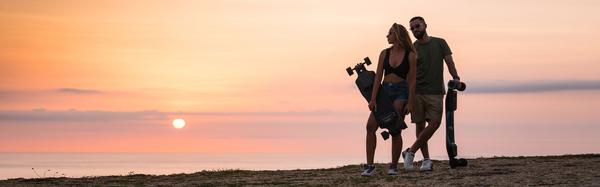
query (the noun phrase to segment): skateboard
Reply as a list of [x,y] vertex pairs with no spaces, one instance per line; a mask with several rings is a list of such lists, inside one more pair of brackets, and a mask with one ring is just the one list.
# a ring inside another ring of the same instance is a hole
[[454,113],[457,108],[457,91],[465,91],[466,87],[465,83],[459,81],[453,80],[448,81],[448,88],[445,102],[446,108],[446,147],[449,159],[449,164],[451,168],[468,166],[467,160],[463,158],[458,159],[456,158],[457,154],[457,146],[455,142],[454,133]]
[[[387,129],[387,131],[383,131],[381,134],[384,140],[388,139],[390,135],[394,136],[400,134],[400,130],[406,126],[402,120],[398,121],[399,116],[395,110],[392,100],[389,97],[386,91],[379,85],[379,89],[377,96],[376,110],[371,111],[377,122],[382,129]],[[354,73],[355,70],[357,74],[357,78],[355,82],[361,94],[367,102],[370,102],[372,95],[373,85],[375,77],[375,71],[368,71],[365,66],[371,64],[370,58],[366,57],[363,62],[359,63],[353,68],[349,67],[345,69],[351,77]]]

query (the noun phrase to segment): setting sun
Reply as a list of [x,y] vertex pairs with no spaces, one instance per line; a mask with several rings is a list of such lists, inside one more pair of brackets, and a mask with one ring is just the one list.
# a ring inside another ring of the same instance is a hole
[[183,128],[186,124],[186,122],[182,119],[175,119],[175,121],[174,119],[172,123],[173,127],[176,127],[174,128],[179,129]]

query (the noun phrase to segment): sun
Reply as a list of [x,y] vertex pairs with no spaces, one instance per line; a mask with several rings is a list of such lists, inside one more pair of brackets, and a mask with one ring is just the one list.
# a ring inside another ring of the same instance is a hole
[[174,128],[179,129],[183,128],[186,124],[185,120],[183,119],[179,119],[181,118],[177,119],[176,119],[172,121],[172,124]]

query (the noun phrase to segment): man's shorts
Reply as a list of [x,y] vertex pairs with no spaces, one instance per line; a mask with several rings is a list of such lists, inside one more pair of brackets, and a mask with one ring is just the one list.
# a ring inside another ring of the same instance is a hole
[[431,95],[415,94],[412,113],[411,114],[412,123],[416,123],[429,122],[435,121],[441,123],[442,116],[443,110],[443,99],[444,95]]

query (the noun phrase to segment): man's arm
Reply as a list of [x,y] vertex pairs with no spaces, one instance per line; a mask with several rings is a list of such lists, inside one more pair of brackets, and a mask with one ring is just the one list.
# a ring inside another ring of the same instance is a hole
[[453,79],[458,80],[460,80],[460,78],[457,72],[454,61],[451,54],[444,56],[444,61],[446,62],[449,72],[453,78]]

